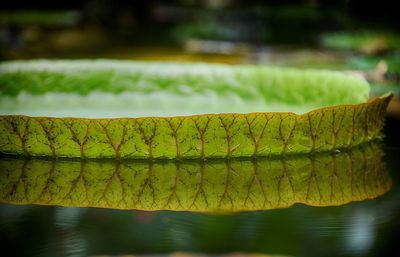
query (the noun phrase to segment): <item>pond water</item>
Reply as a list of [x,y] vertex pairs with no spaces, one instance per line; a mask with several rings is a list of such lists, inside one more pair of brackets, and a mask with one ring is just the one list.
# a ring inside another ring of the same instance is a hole
[[399,120],[389,120],[385,129],[386,138],[382,144],[370,144],[352,151],[309,157],[292,157],[284,159],[240,160],[229,162],[185,163],[140,163],[87,162],[40,159],[26,160],[3,155],[0,160],[1,172],[0,238],[2,250],[10,256],[86,256],[134,254],[171,254],[176,252],[217,254],[230,253],[251,253],[285,256],[395,256],[397,238],[400,234],[399,147]]

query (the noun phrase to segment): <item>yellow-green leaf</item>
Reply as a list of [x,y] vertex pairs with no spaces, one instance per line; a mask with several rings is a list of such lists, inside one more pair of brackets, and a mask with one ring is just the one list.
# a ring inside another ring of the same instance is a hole
[[0,151],[4,153],[38,156],[100,158],[208,158],[265,156],[326,151],[352,147],[380,137],[387,105],[391,97],[385,97],[366,103],[355,105],[344,105],[319,109],[301,115],[290,113],[213,114],[194,116],[163,118],[165,117],[99,119],[32,117],[24,116],[0,116]]
[[[367,103],[369,85],[363,80],[336,72],[272,68],[246,65],[231,66],[227,65],[161,63],[112,61],[101,60],[97,61],[43,61],[7,62],[0,64],[0,107],[0,153],[37,156],[95,158],[132,158],[139,159],[176,158],[181,159],[247,157],[319,152],[352,147],[379,138],[389,97],[383,97]],[[274,106],[301,112],[296,114],[291,112],[272,112]],[[84,115],[73,116],[76,105],[83,106]],[[88,110],[97,110],[99,118],[89,118]],[[137,114],[124,119],[121,113],[133,111]],[[154,109],[156,114],[160,111],[165,111],[163,117],[153,117]],[[113,110],[117,110],[116,118],[107,118]],[[116,99],[126,103],[122,107],[115,103]],[[56,117],[37,117],[41,113]]]
[[350,202],[374,198],[388,191],[392,183],[382,161],[383,153],[379,145],[375,143],[339,153],[323,153],[282,158],[265,158],[197,161],[191,160],[179,161],[167,160],[163,161],[135,160],[118,161],[114,160],[63,160],[31,158],[25,159],[3,156],[0,160],[0,202],[19,204],[32,204],[115,208],[121,209],[160,210],[178,210],[215,212],[261,210],[288,207],[296,203],[318,206],[340,205]]

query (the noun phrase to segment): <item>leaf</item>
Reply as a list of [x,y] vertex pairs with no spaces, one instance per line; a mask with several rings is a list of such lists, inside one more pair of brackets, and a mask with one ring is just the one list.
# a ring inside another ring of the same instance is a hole
[[[228,102],[225,108],[230,111],[239,101],[252,112],[211,114],[201,112],[214,102],[210,100],[197,107],[200,115],[177,116],[173,112],[185,107],[179,106],[167,117],[115,118],[96,118],[39,117],[19,115],[0,115],[0,153],[36,156],[93,158],[155,159],[162,158],[192,159],[266,156],[317,152],[348,148],[379,138],[387,105],[391,96],[380,98],[368,103],[363,103],[368,97],[368,85],[365,81],[336,72],[284,69],[243,65],[231,66],[225,65],[125,62],[124,61],[42,61],[6,62],[0,65],[0,92],[6,104],[25,92],[41,96],[44,103],[50,98],[41,94],[54,93],[86,95],[98,91],[111,93],[128,92],[141,95],[144,105],[153,93],[168,92],[168,96],[150,104],[157,109],[166,109],[176,101],[183,100],[186,105],[196,104],[197,97],[205,92],[214,92],[218,103],[233,94],[236,101]],[[268,110],[269,103],[278,103],[296,109],[321,107],[302,114],[284,112],[264,112],[264,108]],[[261,113],[253,105],[261,98],[264,104]],[[182,96],[181,90],[183,86],[191,93]],[[68,108],[60,97],[58,105]],[[128,109],[134,106],[140,109],[141,104],[123,108]],[[29,101],[22,101],[22,105],[29,105]]]
[[196,161],[192,160],[178,161],[167,160],[163,161],[133,160],[120,161],[110,160],[80,160],[22,159],[4,155],[0,160],[0,202],[19,204],[29,204],[100,207],[122,209],[159,210],[178,210],[210,212],[263,210],[288,207],[296,203],[318,206],[340,205],[350,202],[374,198],[388,191],[392,183],[383,163],[383,152],[379,144],[375,143],[336,154],[329,153],[281,158],[267,158],[220,160]]
[[38,156],[100,158],[212,158],[265,156],[326,151],[352,147],[379,138],[389,97],[377,99],[369,103],[321,108],[302,115],[290,113],[210,114],[194,116],[164,118],[160,117],[105,119],[60,118],[33,117],[21,116],[0,116],[0,151],[4,153]]
[[[190,63],[145,62],[101,60],[58,61],[34,60],[32,61],[13,61],[0,63],[0,94],[4,96],[16,96],[22,92],[26,92],[36,95],[41,95],[49,92],[66,94],[73,93],[80,95],[87,95],[94,92],[105,92],[117,95],[123,92],[133,92],[149,100],[152,93],[166,92],[173,96],[183,96],[186,100],[187,107],[193,104],[187,99],[193,96],[207,96],[210,103],[215,96],[219,100],[232,96],[253,105],[255,101],[263,100],[263,106],[267,106],[272,103],[283,103],[299,107],[303,105],[317,107],[339,104],[351,104],[365,102],[368,98],[369,86],[364,80],[338,72],[317,70],[302,70],[287,68],[276,68],[263,66]],[[207,106],[200,106],[200,111]],[[173,98],[169,104],[177,100]]]

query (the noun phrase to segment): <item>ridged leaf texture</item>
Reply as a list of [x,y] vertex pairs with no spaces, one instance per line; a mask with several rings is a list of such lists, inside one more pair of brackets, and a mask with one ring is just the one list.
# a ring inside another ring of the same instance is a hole
[[377,99],[369,103],[321,108],[302,115],[286,113],[221,114],[163,118],[159,117],[104,119],[58,118],[17,116],[0,116],[0,151],[4,153],[38,156],[98,158],[140,158],[144,159],[163,158],[212,158],[264,156],[325,151],[352,147],[380,137],[387,105],[391,97]]
[[193,161],[179,161],[167,160],[163,161],[133,160],[120,161],[112,160],[86,160],[22,159],[8,156],[0,158],[0,201],[5,203],[103,207],[107,208],[153,210],[179,210],[209,212],[219,212],[261,210],[288,207],[296,203],[318,206],[340,205],[353,201],[360,201],[377,197],[390,189],[392,182],[384,166],[382,150],[378,144],[374,143],[336,154],[332,153],[323,153],[282,158],[269,158]]
[[128,62],[100,60],[96,61],[42,61],[8,62],[0,64],[0,100],[10,104],[20,94],[42,95],[50,92],[55,93],[85,95],[99,91],[117,95],[122,92],[138,94],[145,99],[151,95],[164,93],[172,98],[163,104],[172,104],[175,95],[180,100],[187,98],[188,105],[196,101],[196,97],[213,94],[219,101],[228,97],[242,100],[244,104],[264,103],[266,110],[269,104],[282,103],[295,109],[307,106],[318,106],[315,110],[301,114],[285,112],[266,112],[202,114],[200,106],[199,115],[131,118],[93,118],[43,117],[16,115],[0,115],[0,153],[33,156],[133,159],[194,159],[267,156],[317,152],[348,148],[379,138],[389,97],[384,97],[365,104],[369,88],[365,81],[335,72],[285,69],[245,65],[230,66],[224,65]]

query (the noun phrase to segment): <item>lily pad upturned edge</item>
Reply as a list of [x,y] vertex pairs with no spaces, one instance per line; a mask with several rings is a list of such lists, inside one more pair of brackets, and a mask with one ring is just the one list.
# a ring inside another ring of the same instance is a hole
[[195,159],[268,156],[332,151],[344,148],[350,148],[375,139],[380,138],[387,106],[393,95],[387,95],[366,103],[325,107],[314,110],[304,114],[269,112],[242,114],[231,113],[225,114],[209,114],[189,116],[161,117],[93,119],[81,118],[30,117],[20,115],[0,116],[0,152],[6,154],[77,158],[153,159]]

